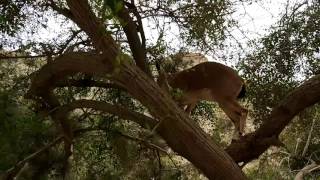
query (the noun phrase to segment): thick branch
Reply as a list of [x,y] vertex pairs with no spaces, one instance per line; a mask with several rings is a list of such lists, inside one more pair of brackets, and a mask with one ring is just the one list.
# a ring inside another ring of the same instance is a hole
[[273,110],[270,116],[266,118],[266,119],[259,129],[257,130],[256,135],[259,136],[266,136],[279,135],[292,119],[293,117],[306,108],[320,101],[320,75],[316,75],[305,82],[293,91],[275,108]]
[[54,62],[45,65],[36,73],[34,75],[31,86],[28,92],[28,95],[33,96],[44,96],[44,92],[48,94],[56,87],[55,83],[60,81],[69,76],[81,72],[85,74],[92,75],[99,75],[101,76],[111,72],[111,65],[103,62],[104,58],[103,56],[94,54],[77,52],[78,53],[71,53],[65,54],[55,59]]
[[118,46],[116,44],[114,40],[111,36],[106,30],[102,22],[100,22],[91,9],[89,5],[88,1],[84,0],[74,1],[76,0],[67,0],[67,3],[70,9],[73,19],[72,19],[91,39],[95,47],[105,55],[106,60],[110,63],[115,63],[116,58],[119,52]]
[[[155,82],[151,79],[140,69],[130,63],[120,62],[118,71],[114,71],[113,80],[118,83],[125,86],[127,90],[131,95],[139,100],[144,106],[149,108],[150,113],[161,122],[157,129],[157,131],[167,142],[171,148],[189,160],[205,174],[209,179],[245,179],[244,175],[240,169],[224,151],[215,144],[209,136],[179,108],[171,98],[159,88]],[[102,52],[107,61],[103,62],[111,62],[115,66],[115,61],[118,54],[118,49],[114,41],[110,35],[106,34],[102,24],[95,16],[86,0],[67,0],[68,5],[79,27],[86,32],[93,42],[94,46]],[[91,71],[83,70],[88,73],[92,73]],[[99,72],[102,67],[97,67]],[[50,85],[48,82],[42,82],[45,84]],[[50,74],[54,77],[58,74]],[[74,62],[76,67],[77,62]]]
[[143,27],[142,18],[139,12],[138,11],[137,6],[136,8],[134,0],[131,0],[131,2],[129,6],[128,6],[137,19],[138,26],[137,28],[140,34],[142,47],[143,47],[145,51],[146,49],[146,39]]
[[70,10],[69,10],[65,8],[59,7],[58,4],[57,6],[53,0],[49,0],[47,5],[51,7],[53,10],[66,17],[72,20],[74,20],[74,18]]
[[26,96],[28,98],[34,99],[38,101],[44,107],[45,111],[52,112],[50,115],[56,124],[58,128],[60,127],[64,135],[65,141],[65,148],[67,153],[70,151],[73,135],[71,127],[65,117],[60,116],[60,114],[56,114],[54,110],[61,105],[60,104],[58,98],[54,96],[53,89],[57,86],[54,84],[65,78],[69,75],[73,75],[80,72],[91,75],[97,74],[104,75],[110,71],[110,65],[102,62],[105,59],[100,56],[102,55],[95,55],[88,53],[70,53],[59,57],[51,63],[45,65],[35,74],[31,81],[31,86]]
[[293,117],[306,108],[320,101],[320,75],[316,75],[308,80],[293,91],[284,99],[280,103],[277,107],[274,108],[270,116],[266,117],[263,124],[261,126],[257,131],[251,134],[246,135],[241,141],[233,142],[226,150],[231,157],[237,162],[248,162],[252,160],[257,158],[272,145],[281,145],[278,139],[279,135],[283,130],[291,121]]
[[[146,52],[145,48],[141,42],[139,37],[138,35],[137,26],[132,19],[129,14],[128,10],[123,5],[123,8],[119,11],[117,15],[125,22],[122,25],[123,29],[127,37],[131,51],[138,67],[140,68],[146,73],[150,76],[151,76],[151,74],[150,70],[147,65],[146,60]],[[139,27],[141,29],[140,30],[144,27],[140,27],[143,24],[140,24]]]
[[216,144],[213,141],[185,112],[180,109],[167,93],[166,93],[153,81],[142,73],[142,71],[129,64],[124,64],[118,75],[117,79],[121,84],[125,84],[129,93],[140,101],[144,106],[148,108],[151,114],[156,118],[160,120],[160,123],[156,130],[166,141],[169,146],[180,155],[184,157],[193,163],[197,167],[210,179],[245,179],[244,175],[240,169],[226,153]]
[[57,109],[56,113],[61,115],[58,116],[67,116],[68,113],[73,110],[77,108],[90,108],[104,112],[116,115],[120,118],[130,120],[134,122],[135,122],[141,126],[149,129],[153,127],[157,124],[156,120],[150,117],[143,115],[143,114],[132,111],[117,105],[113,105],[105,102],[103,102],[92,100],[77,100],[62,106]]

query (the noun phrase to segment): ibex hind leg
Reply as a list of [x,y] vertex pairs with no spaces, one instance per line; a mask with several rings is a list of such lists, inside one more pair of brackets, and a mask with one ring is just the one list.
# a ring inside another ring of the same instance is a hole
[[[240,109],[241,116],[240,121],[240,131],[241,133],[245,133],[246,120],[247,118],[248,110],[239,105],[240,104],[236,101],[234,101],[235,107],[238,109]],[[237,99],[240,99],[245,97],[246,91],[246,85],[244,82],[239,93],[238,94]]]
[[198,99],[196,98],[189,98],[193,96],[190,95],[185,95],[181,97],[180,98],[178,101],[179,108],[180,106],[187,114],[191,114],[191,112],[195,107],[198,102]]
[[197,103],[192,103],[188,105],[187,106],[185,110],[187,114],[191,114],[192,110],[195,108],[196,104]]
[[239,118],[239,131],[242,136],[245,133],[246,121],[248,110],[244,108],[234,99],[229,101],[231,105],[230,105],[231,107],[237,115]]
[[246,122],[248,111],[247,109],[241,107],[241,111],[240,126],[240,131],[243,135],[245,132]]
[[230,102],[225,100],[223,102],[219,102],[219,105],[226,114],[231,120],[233,123],[235,127],[232,139],[236,139],[234,140],[240,139],[240,137],[242,133],[240,130],[241,130],[240,125],[241,114],[236,112],[235,110]]

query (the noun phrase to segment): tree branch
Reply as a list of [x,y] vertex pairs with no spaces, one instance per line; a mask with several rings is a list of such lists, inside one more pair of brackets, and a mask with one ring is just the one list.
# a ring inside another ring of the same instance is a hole
[[142,47],[143,47],[146,52],[146,40],[144,31],[143,27],[142,18],[139,12],[138,11],[137,7],[135,5],[134,0],[131,0],[131,4],[133,5],[132,11],[135,16],[136,16],[138,25],[138,31],[140,32],[141,40]]
[[[270,115],[266,117],[259,129],[255,132],[247,135],[243,137],[242,141],[233,142],[225,149],[231,157],[237,162],[248,162],[252,160],[257,158],[272,145],[281,145],[281,143],[278,139],[279,135],[283,130],[291,121],[293,117],[306,108],[320,101],[320,75],[316,75],[305,82],[294,90],[285,98],[280,102],[278,106],[274,108]],[[268,141],[266,140],[271,139]]]
[[73,75],[80,72],[85,74],[92,75],[98,75],[102,76],[106,74],[111,73],[111,64],[104,63],[105,56],[93,54],[90,53],[79,52],[75,53],[68,53],[58,57],[52,63],[44,65],[38,72],[34,74],[31,80],[31,86],[26,96],[27,97],[31,98],[35,96],[39,96],[42,97],[51,93],[54,88],[57,87],[55,83],[60,81],[64,79],[68,76]]
[[73,0],[67,0],[67,3],[70,9],[72,16],[71,20],[75,22],[91,39],[93,43],[97,50],[103,52],[106,62],[112,63],[112,65],[113,65],[117,64],[116,59],[118,55],[119,51],[119,49],[114,40],[111,36],[107,31],[102,22],[96,17],[89,4],[87,0],[81,0],[77,1]]
[[125,88],[114,83],[108,83],[101,81],[90,80],[82,79],[78,80],[68,79],[66,80],[59,81],[56,83],[56,87],[68,87],[72,86],[77,87],[96,87],[110,89],[108,88],[113,88],[125,91]]
[[105,112],[116,115],[120,118],[130,120],[137,123],[138,124],[142,127],[147,128],[152,128],[158,123],[157,120],[137,112],[131,111],[127,109],[117,105],[113,105],[105,102],[103,102],[92,100],[77,100],[65,105],[64,105],[60,107],[56,110],[56,113],[62,116],[67,116],[68,113],[73,110],[79,108],[90,108],[104,112]]
[[[91,9],[87,0],[67,0],[67,3],[74,17],[75,21],[81,29],[85,31],[92,41],[97,50],[103,53],[97,56],[101,57],[103,67],[96,66],[98,72],[105,72],[108,70],[116,70],[112,75],[114,82],[124,85],[129,93],[147,107],[152,116],[162,121],[156,130],[166,141],[169,146],[175,151],[189,160],[205,174],[208,178],[215,179],[237,179],[235,180],[245,179],[245,176],[236,163],[215,143],[212,140],[191,118],[178,107],[168,94],[162,91],[157,84],[140,69],[132,64],[123,62],[119,63],[116,62],[119,53],[119,49],[112,38],[106,31],[102,24],[94,14]],[[53,80],[62,79],[63,76],[46,67],[51,73],[44,78],[38,77],[41,79],[45,79],[50,82],[40,82],[39,90],[47,91],[41,84],[45,84],[52,88],[54,87],[50,78],[51,76]],[[74,68],[70,65],[62,71],[57,67],[61,74],[66,75],[70,75],[77,70],[82,70],[85,74],[90,73],[95,73],[91,70],[87,70],[86,66]],[[51,101],[49,97],[45,97],[41,92],[33,91],[35,93],[46,101]],[[74,62],[73,66],[82,66],[87,63],[82,62]],[[94,61],[93,63],[97,65],[101,65],[101,61]],[[111,67],[106,70],[105,67],[108,62]],[[91,60],[89,64],[92,68]],[[49,92],[52,93],[50,88]]]
[[43,147],[37,151],[33,153],[17,163],[11,168],[7,170],[4,174],[5,175],[0,176],[1,178],[6,179],[14,179],[15,176],[24,165],[27,162],[33,159],[47,150],[53,146],[61,142],[63,138],[64,137],[60,136],[50,143]]
[[306,175],[317,169],[320,169],[320,165],[316,164],[313,160],[312,163],[306,166],[299,171],[296,175],[294,180],[303,180],[305,175]]
[[56,86],[55,83],[65,78],[69,75],[73,75],[79,72],[86,74],[93,75],[97,73],[103,75],[110,72],[110,65],[103,62],[105,58],[100,55],[96,55],[88,53],[81,53],[70,53],[59,56],[56,60],[51,63],[44,65],[38,72],[34,74],[31,80],[31,86],[25,97],[30,99],[34,99],[44,107],[43,109],[48,112],[52,112],[51,116],[58,128],[60,127],[64,135],[65,141],[65,149],[67,153],[71,153],[70,151],[73,135],[71,127],[65,116],[61,116],[61,114],[56,114],[55,109],[61,105],[58,99],[54,94],[53,91]]
[[308,150],[310,144],[311,138],[313,131],[313,130],[317,116],[313,118],[312,124],[308,134],[307,140],[302,153],[301,155],[303,158],[306,154]]
[[67,40],[66,41],[61,48],[58,53],[58,54],[62,54],[68,46],[73,39],[77,37],[76,36],[82,31],[80,30],[76,30],[78,31],[73,31],[73,33],[69,39]]
[[[28,59],[32,58],[33,59],[37,58],[38,59],[42,57],[47,57],[47,54],[33,55],[34,56],[30,55],[25,55],[9,56],[1,54],[0,54],[0,60],[11,59],[17,59],[21,58],[24,59]],[[55,55],[58,53],[54,53],[51,55]]]
[[[146,50],[145,45],[145,41],[142,23],[138,18],[138,28],[137,26],[131,18],[127,9],[124,5],[120,11],[119,11],[117,15],[125,22],[121,24],[126,35],[128,40],[128,42],[134,58],[138,67],[140,68],[151,77],[151,73],[146,61]],[[139,39],[137,28],[138,30],[139,28],[142,39],[141,37],[143,43],[141,43],[140,38]],[[140,16],[136,17],[139,18]]]
[[143,139],[139,138],[124,134],[123,133],[118,131],[117,133],[121,136],[122,136],[128,139],[142,143],[148,147],[150,147],[150,148],[158,150],[168,155],[170,154],[164,149],[154,144]]
[[72,15],[71,11],[66,8],[62,8],[55,4],[56,3],[52,0],[49,0],[49,3],[46,4],[53,9],[55,11],[68,18],[72,20],[74,20],[74,16]]
[[270,116],[266,118],[266,119],[259,129],[257,130],[256,135],[259,136],[263,135],[264,136],[270,136],[274,135],[278,136],[287,125],[291,121],[293,117],[306,108],[320,101],[320,74],[314,76],[305,82],[294,90],[284,99],[280,102],[278,106],[273,109]]
[[[41,148],[37,151],[24,158],[24,159],[18,162],[12,167],[10,169],[6,170],[4,174],[0,175],[0,179],[6,180],[13,179],[22,167],[28,162],[32,160],[46,151],[52,147],[59,143],[63,140],[63,136],[56,137],[53,141]],[[95,128],[86,128],[82,129],[78,129],[73,132],[77,135],[90,131],[102,130],[103,129]]]

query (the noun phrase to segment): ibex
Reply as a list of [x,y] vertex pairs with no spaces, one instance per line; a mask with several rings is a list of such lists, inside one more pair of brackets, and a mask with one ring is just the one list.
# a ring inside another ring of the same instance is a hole
[[247,113],[247,109],[241,107],[237,101],[238,98],[244,97],[245,91],[245,87],[244,80],[239,76],[235,70],[229,67],[219,63],[213,62],[205,62],[197,65],[189,69],[183,70],[183,71],[168,75],[167,79],[169,84],[173,88],[177,88],[181,90],[182,94],[178,101],[179,104],[184,106],[187,105],[186,109],[185,109],[187,113],[191,113],[192,110],[200,100],[216,101],[222,109],[227,115],[235,125],[235,131],[232,139],[238,139],[244,132],[246,121]]

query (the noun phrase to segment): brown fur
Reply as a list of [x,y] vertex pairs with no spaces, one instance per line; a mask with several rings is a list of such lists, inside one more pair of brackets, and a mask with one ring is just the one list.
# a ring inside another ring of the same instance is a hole
[[189,69],[187,69],[169,76],[168,79],[169,85],[173,88],[178,88],[182,90],[183,94],[179,102],[182,105],[187,105],[186,111],[190,113],[197,103],[201,100],[216,101],[223,110],[232,121],[235,125],[237,133],[244,134],[245,122],[247,114],[247,109],[241,107],[237,101],[239,95],[243,96],[244,81],[237,73],[234,69],[219,63],[213,62],[205,62],[197,65]]

